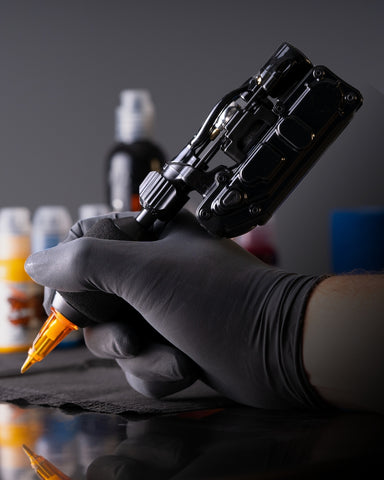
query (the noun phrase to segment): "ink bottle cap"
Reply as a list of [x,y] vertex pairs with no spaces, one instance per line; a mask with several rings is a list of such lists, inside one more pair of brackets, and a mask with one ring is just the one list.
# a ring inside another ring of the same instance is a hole
[[152,138],[155,112],[154,105],[149,91],[142,89],[127,89],[120,92],[120,105],[116,108],[115,115],[115,140],[128,144],[132,143],[137,140]]
[[0,259],[23,258],[27,258],[30,253],[30,243],[31,221],[30,209],[23,207],[7,207],[0,210]]
[[110,211],[109,207],[105,204],[102,203],[98,204],[84,204],[80,206],[78,210],[78,214],[79,220],[80,220],[93,217],[97,217],[101,215],[104,215],[110,212]]
[[68,233],[73,223],[69,211],[63,206],[41,206],[35,211],[32,222],[32,232],[31,236],[32,248],[32,253],[52,247],[64,240]]

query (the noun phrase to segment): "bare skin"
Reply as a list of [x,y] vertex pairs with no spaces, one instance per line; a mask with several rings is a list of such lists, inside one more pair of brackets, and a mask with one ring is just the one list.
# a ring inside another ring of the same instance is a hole
[[303,341],[303,361],[311,383],[325,400],[338,407],[350,409],[369,410],[384,413],[384,275],[347,275],[330,277],[319,284],[311,296],[306,312]]

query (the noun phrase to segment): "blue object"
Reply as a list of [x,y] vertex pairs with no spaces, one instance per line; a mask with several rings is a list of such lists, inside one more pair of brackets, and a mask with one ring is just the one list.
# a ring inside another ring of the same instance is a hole
[[352,272],[357,273],[384,271],[384,207],[362,207],[354,209],[342,209],[334,210],[331,214],[331,248],[332,268],[334,273],[348,273]]

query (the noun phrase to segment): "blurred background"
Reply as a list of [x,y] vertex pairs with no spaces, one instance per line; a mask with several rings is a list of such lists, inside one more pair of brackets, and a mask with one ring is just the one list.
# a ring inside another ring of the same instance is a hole
[[384,205],[382,154],[384,95],[383,21],[384,3],[380,0],[299,1],[272,0],[268,2],[253,0],[188,0],[0,0],[0,206],[26,206],[32,210],[43,204],[67,205],[75,220],[80,204],[105,202],[105,157],[114,140],[114,110],[118,103],[120,91],[127,88],[146,88],[151,92],[156,108],[155,141],[162,146],[169,158],[174,157],[196,132],[215,103],[226,93],[239,85],[262,66],[283,41],[288,41],[305,53],[314,64],[324,64],[363,93],[365,103],[345,132],[326,152],[311,172],[276,214],[277,239],[280,264],[283,268],[303,273],[318,273],[329,271],[329,214],[332,209],[365,205]]

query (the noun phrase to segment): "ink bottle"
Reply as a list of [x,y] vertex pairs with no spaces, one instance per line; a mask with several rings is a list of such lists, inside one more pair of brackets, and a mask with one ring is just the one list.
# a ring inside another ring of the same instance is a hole
[[161,148],[152,141],[155,112],[154,106],[149,92],[145,90],[123,90],[120,94],[120,103],[115,112],[115,143],[108,154],[106,163],[107,203],[112,211],[135,211],[140,210],[139,193],[139,186],[142,181],[151,170],[160,171],[165,161],[164,153]]
[[68,234],[73,222],[70,214],[66,207],[62,206],[49,205],[37,207],[32,220],[31,245],[32,253],[50,248],[63,241]]
[[0,353],[7,353],[27,350],[42,325],[39,315],[39,295],[40,287],[27,274],[24,269],[24,263],[31,252],[30,241],[31,226],[30,209],[22,207],[9,207],[0,210]]

